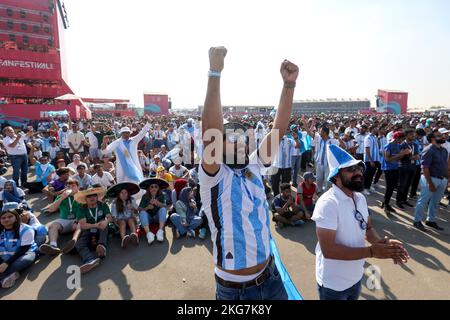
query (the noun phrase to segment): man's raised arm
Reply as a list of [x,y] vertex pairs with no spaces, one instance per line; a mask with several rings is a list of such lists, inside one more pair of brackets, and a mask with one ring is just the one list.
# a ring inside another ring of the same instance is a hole
[[[224,59],[227,53],[226,47],[214,47],[209,49],[210,69],[208,77],[208,83],[207,92],[202,115],[202,133],[205,150],[215,140],[210,136],[214,133],[221,133],[220,139],[222,139],[223,131],[223,118],[220,94],[220,74],[224,66]],[[220,167],[220,163],[216,159],[222,159],[223,149],[217,146],[211,153],[204,151],[202,165],[206,173],[213,175],[219,171]],[[215,153],[220,152],[220,157]]]
[[[259,150],[259,155],[262,162],[267,165],[271,164],[278,151],[280,141],[286,132],[289,125],[290,117],[292,113],[292,108],[294,92],[299,71],[298,66],[286,60],[282,63],[280,71],[284,82],[278,109],[275,117],[273,129],[265,137],[261,143]],[[276,139],[272,141],[273,137]],[[275,135],[275,137],[271,136]]]

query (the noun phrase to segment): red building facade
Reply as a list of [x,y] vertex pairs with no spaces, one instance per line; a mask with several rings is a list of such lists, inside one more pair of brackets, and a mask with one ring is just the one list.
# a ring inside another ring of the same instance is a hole
[[14,121],[46,118],[47,112],[68,110],[71,119],[90,118],[90,111],[79,100],[65,101],[58,101],[53,98],[69,93],[73,93],[67,84],[66,77],[67,72],[64,61],[64,46],[62,37],[68,22],[63,2],[58,0],[2,0],[0,4],[0,121],[6,121],[14,117]]
[[408,107],[408,94],[407,92],[392,90],[378,90],[377,101],[377,112],[383,113],[402,114],[406,114]]

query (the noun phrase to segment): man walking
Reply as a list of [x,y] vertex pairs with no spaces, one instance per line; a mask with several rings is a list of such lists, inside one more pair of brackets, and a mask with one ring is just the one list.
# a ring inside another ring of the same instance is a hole
[[428,206],[428,216],[425,224],[430,227],[440,231],[445,230],[436,223],[436,215],[439,208],[439,204],[446,190],[448,182],[448,151],[442,146],[446,143],[441,133],[436,130],[436,131],[427,135],[430,145],[425,148],[422,154],[421,165],[422,165],[423,173],[420,180],[421,192],[416,206],[414,226],[421,231],[426,232],[426,228],[422,225],[423,213]]

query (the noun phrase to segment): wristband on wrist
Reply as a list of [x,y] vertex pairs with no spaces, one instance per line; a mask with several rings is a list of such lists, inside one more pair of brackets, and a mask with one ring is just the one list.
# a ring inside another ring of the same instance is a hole
[[284,82],[284,88],[295,88],[296,86],[296,82]]
[[221,76],[221,72],[212,70],[209,70],[208,75],[208,77],[216,77],[220,78]]

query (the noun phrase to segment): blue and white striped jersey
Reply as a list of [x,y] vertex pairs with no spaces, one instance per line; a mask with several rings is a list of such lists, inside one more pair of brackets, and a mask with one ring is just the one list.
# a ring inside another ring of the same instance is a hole
[[[381,162],[380,148],[379,145],[378,137],[374,135],[371,133],[365,138],[364,143],[364,149],[369,148],[372,161],[377,162]],[[366,162],[370,162],[370,160],[365,151],[364,154],[364,161]]]
[[289,138],[285,136],[281,139],[279,149],[273,163],[273,167],[280,168],[292,168],[292,155],[294,155],[296,142],[291,138]]
[[363,134],[359,133],[355,135],[355,139],[357,144],[358,144],[358,147],[356,151],[357,154],[364,154],[364,143],[365,139],[367,136],[367,134]]
[[234,170],[222,163],[217,174],[213,177],[204,171],[202,165],[199,166],[199,176],[202,204],[205,213],[208,219],[213,245],[213,257],[215,265],[225,270],[239,270],[253,267],[266,261],[270,254],[270,228],[269,207],[266,199],[265,190],[260,171],[264,168],[255,151],[250,157],[250,163],[246,169]]
[[328,166],[328,163],[326,151],[326,145],[332,145],[330,144],[339,145],[338,141],[334,139],[330,138],[325,141],[326,140],[323,140],[321,136],[317,134],[315,137],[313,145],[315,149],[315,158],[314,156],[315,163],[320,165],[324,167]]

